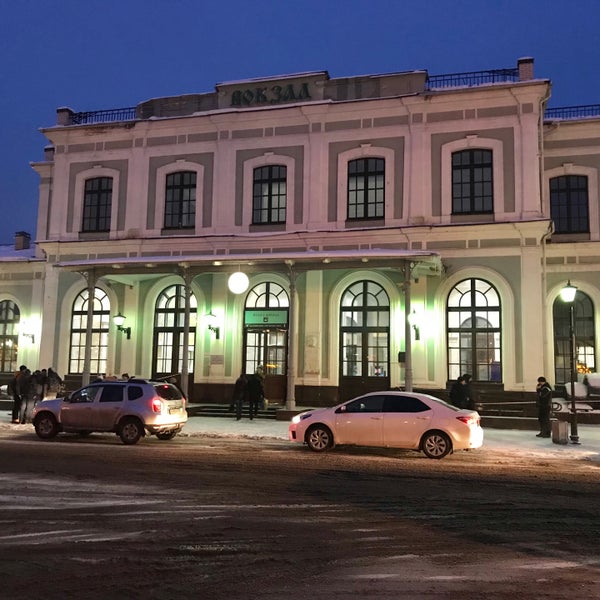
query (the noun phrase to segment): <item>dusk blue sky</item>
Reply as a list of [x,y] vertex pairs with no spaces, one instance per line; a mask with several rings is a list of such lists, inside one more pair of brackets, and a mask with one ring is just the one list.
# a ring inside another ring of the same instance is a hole
[[599,49],[600,1],[594,0],[191,0],[0,0],[0,244],[12,243],[16,231],[26,230],[35,238],[39,178],[28,163],[43,160],[43,148],[48,142],[38,129],[56,124],[56,108],[66,105],[76,111],[129,107],[154,97],[212,91],[218,82],[325,69],[333,77],[425,69],[431,74],[439,74],[516,67],[518,57],[533,56],[535,76],[553,80],[552,107],[600,103]]

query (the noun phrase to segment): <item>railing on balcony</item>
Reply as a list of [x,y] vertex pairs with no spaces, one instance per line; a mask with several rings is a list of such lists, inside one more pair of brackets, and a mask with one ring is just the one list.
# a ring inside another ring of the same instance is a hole
[[80,124],[88,124],[112,122],[136,120],[136,107],[128,107],[124,108],[95,111],[72,113],[71,118],[71,124],[77,125]]
[[427,86],[429,90],[453,87],[468,87],[484,85],[495,83],[515,82],[519,81],[519,68],[510,68],[508,69],[502,69],[450,74],[429,76],[427,82]]
[[600,117],[600,104],[596,104],[592,105],[586,105],[565,107],[551,108],[546,108],[544,115],[544,120],[571,119],[576,119],[590,117]]

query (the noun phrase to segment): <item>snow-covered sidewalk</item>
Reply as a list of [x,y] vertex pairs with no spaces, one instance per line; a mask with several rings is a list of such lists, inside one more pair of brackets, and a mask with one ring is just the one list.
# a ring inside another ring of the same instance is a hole
[[[528,455],[538,457],[588,460],[600,462],[600,425],[579,425],[578,429],[580,445],[569,444],[563,445],[554,443],[548,438],[536,438],[536,431],[485,428],[484,445],[485,449],[496,449],[503,452],[515,452],[521,456]],[[197,436],[204,435],[229,438],[268,439],[287,440],[289,422],[269,419],[257,419],[251,420],[244,418],[238,421],[234,418],[191,416],[180,435],[187,436]],[[4,411],[0,414],[0,430],[31,428],[31,425],[14,425],[10,423],[10,414]]]

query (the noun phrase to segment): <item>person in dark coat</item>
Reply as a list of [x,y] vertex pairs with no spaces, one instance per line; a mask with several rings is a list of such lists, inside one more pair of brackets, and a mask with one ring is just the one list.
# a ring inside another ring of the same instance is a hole
[[552,399],[552,388],[545,378],[546,377],[541,376],[537,380],[536,392],[537,396],[538,419],[540,427],[540,432],[535,436],[546,438],[551,436],[551,431],[550,418]]
[[248,378],[248,391],[249,411],[250,419],[257,415],[259,406],[263,403],[264,395],[263,378],[258,371],[256,373]]
[[235,408],[236,414],[236,419],[240,420],[242,416],[242,411],[243,403],[247,400],[248,396],[248,379],[246,375],[242,373],[235,382],[233,394],[233,400]]
[[466,372],[462,377],[465,383],[464,388],[464,393],[466,397],[466,403],[465,407],[472,410],[476,410],[476,394],[471,386],[472,376]]
[[15,375],[9,384],[9,389],[13,396],[12,419],[12,423],[16,424],[20,423],[20,417],[22,400],[19,383],[19,379],[27,369],[26,365],[21,365],[18,372],[15,373]]
[[468,404],[468,399],[466,383],[464,377],[465,376],[459,376],[452,386],[450,392],[450,403],[457,407],[462,409],[467,408]]
[[20,423],[23,424],[30,422],[31,418],[31,411],[33,410],[37,388],[37,381],[33,376],[30,370],[26,369],[18,379],[18,390],[22,400],[20,414]]

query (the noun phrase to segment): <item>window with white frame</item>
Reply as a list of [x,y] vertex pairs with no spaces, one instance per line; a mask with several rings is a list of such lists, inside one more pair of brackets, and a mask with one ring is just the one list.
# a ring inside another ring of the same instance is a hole
[[501,310],[500,296],[494,286],[485,280],[473,278],[464,280],[455,285],[449,293],[446,307],[447,331],[448,379],[454,380],[464,373],[471,374],[475,381],[483,381],[498,382],[502,381]]
[[153,376],[160,377],[182,372],[183,360],[187,359],[188,373],[192,374],[194,370],[195,356],[195,340],[197,308],[197,303],[194,295],[190,294],[190,317],[188,341],[188,348],[184,349],[185,311],[185,286],[177,284],[165,288],[158,296],[154,310]]
[[5,373],[14,373],[17,369],[18,336],[19,332],[18,330],[20,319],[20,311],[17,305],[11,300],[4,300],[0,302],[0,372]]
[[[575,362],[574,367],[578,374],[585,374],[597,371],[595,360],[595,314],[594,305],[591,298],[581,290],[577,290],[573,304],[574,358]],[[555,384],[564,384],[571,381],[571,306],[559,297],[554,301],[553,308],[555,378]]]
[[69,364],[69,372],[75,374],[84,373],[85,351],[87,345],[91,345],[91,354],[90,373],[99,374],[107,372],[107,357],[110,311],[110,302],[106,293],[101,288],[95,288],[94,291],[91,330],[91,340],[87,337],[89,290],[85,289],[78,294],[73,304],[71,316]]

